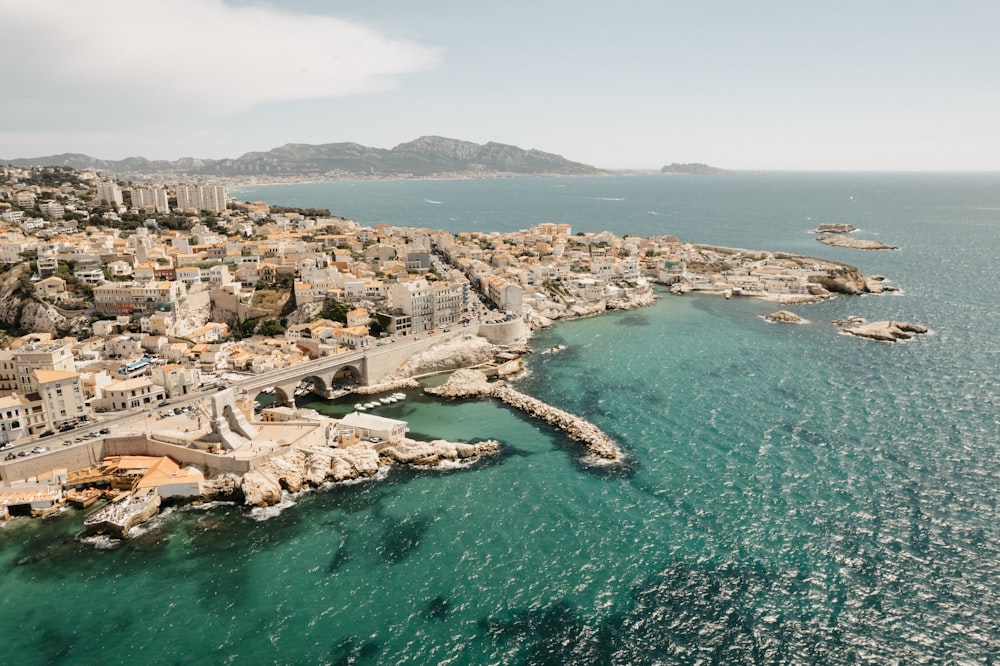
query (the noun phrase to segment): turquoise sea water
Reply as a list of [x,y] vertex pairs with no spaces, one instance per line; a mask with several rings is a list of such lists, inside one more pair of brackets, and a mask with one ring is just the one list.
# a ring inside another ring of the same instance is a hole
[[[776,307],[759,301],[666,296],[650,308],[563,323],[537,334],[534,346],[568,345],[560,354],[531,356],[519,389],[598,423],[627,449],[630,461],[620,468],[590,468],[574,442],[493,402],[436,402],[410,390],[408,399],[377,412],[409,421],[414,434],[459,439],[498,438],[504,452],[494,459],[447,471],[395,470],[384,480],[302,494],[281,511],[252,512],[233,506],[168,511],[135,539],[113,549],[75,540],[83,515],[74,511],[46,521],[14,521],[0,531],[0,624],[11,663],[293,663],[386,664],[993,663],[1000,655],[1000,415],[997,382],[1000,348],[996,261],[1000,251],[1000,175],[764,174],[705,178],[645,176],[586,179],[336,183],[244,189],[240,197],[300,206],[322,206],[365,223],[386,222],[452,229],[511,230],[548,220],[572,223],[575,230],[676,234],[684,240],[796,252],[848,261],[903,288],[902,294],[845,298],[792,309],[812,323],[800,326],[769,325],[760,317]],[[840,335],[830,320],[851,315],[923,322],[933,333],[901,345],[881,344]],[[867,253],[819,245],[807,231],[822,222],[847,222],[901,250]],[[354,401],[310,406],[342,414]]]

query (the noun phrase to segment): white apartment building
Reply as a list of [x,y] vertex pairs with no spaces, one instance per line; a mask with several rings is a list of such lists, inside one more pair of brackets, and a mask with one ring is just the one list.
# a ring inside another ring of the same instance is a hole
[[499,309],[513,312],[518,315],[522,314],[523,306],[523,291],[520,286],[498,276],[491,276],[483,281],[486,297]]
[[167,193],[163,187],[136,187],[131,189],[132,206],[137,209],[143,210],[147,212],[168,212],[169,210]]
[[122,190],[115,182],[109,180],[97,182],[95,202],[100,203],[104,203],[114,207],[121,206],[124,200]]
[[56,219],[63,218],[65,213],[65,209],[63,205],[55,202],[47,201],[39,204],[38,207],[42,214],[50,218]]
[[29,250],[34,249],[38,246],[38,242],[33,239],[16,240],[12,239],[8,240],[6,236],[0,244],[0,263],[7,264],[18,263],[24,260],[20,253]]
[[[30,428],[32,416],[32,407],[38,401],[32,401],[18,394],[11,394],[0,398],[0,444],[4,445],[30,435]],[[40,423],[42,419],[34,419]],[[37,412],[41,415],[41,408]]]
[[30,208],[34,206],[37,198],[35,194],[28,190],[22,190],[15,193],[12,197],[13,204],[21,208]]
[[389,289],[389,299],[391,308],[395,311],[409,316],[413,334],[434,329],[434,293],[429,283],[423,279],[409,281],[390,284]]
[[438,328],[451,325],[458,322],[465,308],[467,296],[467,292],[461,283],[440,281],[432,284],[433,300],[433,327]]
[[176,185],[177,208],[184,211],[191,210],[199,211],[204,210],[220,213],[226,210],[227,195],[224,186],[208,186],[186,185]]
[[82,389],[79,373],[70,371],[50,370],[36,370],[32,371],[46,416],[46,424],[49,429],[57,429],[61,427],[77,423],[80,419],[88,416],[89,412]]
[[151,371],[150,378],[154,384],[164,387],[168,396],[173,397],[185,395],[198,389],[201,382],[201,375],[199,369],[185,367],[179,364],[167,364],[160,366],[154,366]]
[[74,362],[70,346],[64,343],[27,343],[15,350],[13,359],[17,374],[17,390],[24,395],[38,392],[38,387],[35,371],[40,370],[67,372],[74,372]]
[[184,285],[177,281],[128,282],[113,282],[93,288],[95,311],[104,315],[117,315],[137,313],[148,314],[158,310],[165,311],[172,310],[175,303],[185,297]]
[[120,411],[129,409],[148,408],[156,405],[165,399],[164,388],[153,383],[149,377],[140,377],[114,382],[104,388],[103,397],[94,401],[94,405],[99,409],[114,411]]

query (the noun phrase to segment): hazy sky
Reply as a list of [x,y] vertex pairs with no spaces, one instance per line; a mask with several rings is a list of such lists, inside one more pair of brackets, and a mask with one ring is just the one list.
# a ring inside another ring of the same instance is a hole
[[385,149],[428,133],[482,143],[491,140],[545,151],[604,168],[657,168],[671,162],[702,162],[733,169],[889,170],[1000,170],[1000,3],[996,0],[841,0],[834,2],[715,0],[509,0],[489,3],[443,0],[1,0],[0,158],[34,157],[71,151],[111,160],[137,154],[152,159],[233,157],[290,143],[356,142]]

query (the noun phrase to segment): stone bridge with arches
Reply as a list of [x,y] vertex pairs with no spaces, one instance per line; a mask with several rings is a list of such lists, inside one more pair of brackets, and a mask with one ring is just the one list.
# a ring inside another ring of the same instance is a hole
[[387,375],[401,366],[414,354],[442,342],[473,335],[475,330],[464,330],[417,337],[372,349],[354,351],[323,357],[236,381],[226,385],[253,396],[265,389],[274,388],[276,406],[294,406],[295,389],[305,380],[310,384],[309,391],[329,400],[343,394],[338,392],[348,386],[368,385],[380,382]]
[[255,395],[265,389],[274,388],[275,406],[294,406],[295,391],[303,382],[307,382],[312,393],[327,399],[338,397],[338,388],[368,384],[368,360],[364,352],[360,351],[317,359],[234,382],[233,387]]

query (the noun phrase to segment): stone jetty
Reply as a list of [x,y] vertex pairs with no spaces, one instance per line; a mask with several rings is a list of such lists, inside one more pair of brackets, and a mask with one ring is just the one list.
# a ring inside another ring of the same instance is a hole
[[361,395],[372,395],[410,388],[419,388],[419,383],[416,379],[410,378],[402,378],[365,386],[358,386],[351,390],[353,393]]
[[494,398],[537,419],[541,420],[564,432],[572,439],[583,443],[589,453],[595,458],[605,463],[620,462],[623,458],[623,453],[611,438],[594,425],[584,419],[554,407],[542,401],[522,393],[502,382],[490,383],[483,372],[470,369],[457,370],[444,385],[424,389],[429,394],[450,398],[484,397]]

